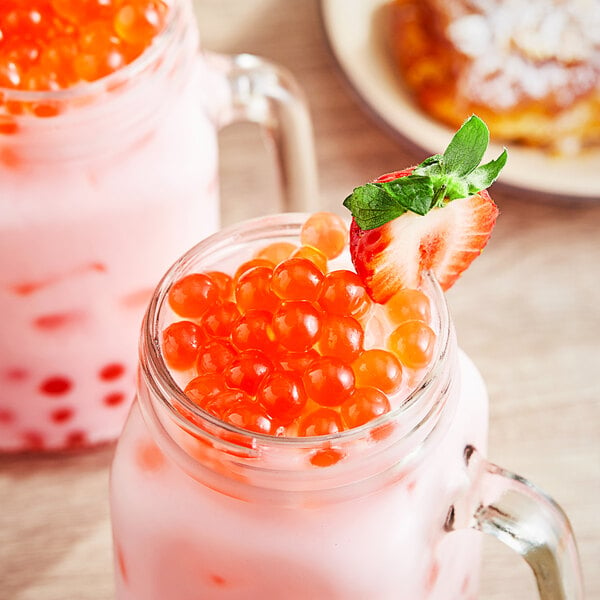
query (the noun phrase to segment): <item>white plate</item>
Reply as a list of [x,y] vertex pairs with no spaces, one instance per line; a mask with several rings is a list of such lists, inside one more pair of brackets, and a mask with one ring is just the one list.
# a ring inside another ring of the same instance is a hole
[[[351,85],[373,113],[392,133],[415,146],[424,153],[423,157],[443,151],[453,134],[451,130],[428,117],[411,101],[396,71],[388,45],[385,10],[392,0],[321,0],[321,14],[324,26],[333,54]],[[512,187],[514,191],[565,199],[600,200],[600,151],[590,151],[575,157],[555,157],[538,150],[508,145],[509,160],[500,177],[499,184]],[[503,147],[491,144],[486,159],[497,156]]]

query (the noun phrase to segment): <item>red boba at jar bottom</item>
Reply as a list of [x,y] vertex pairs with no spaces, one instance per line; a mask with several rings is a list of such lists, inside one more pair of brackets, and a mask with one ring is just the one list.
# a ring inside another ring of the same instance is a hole
[[0,453],[75,452],[111,444],[116,440],[121,430],[134,395],[134,367],[119,359],[102,361],[89,368],[71,373],[66,369],[40,374],[21,365],[11,365],[0,369]]

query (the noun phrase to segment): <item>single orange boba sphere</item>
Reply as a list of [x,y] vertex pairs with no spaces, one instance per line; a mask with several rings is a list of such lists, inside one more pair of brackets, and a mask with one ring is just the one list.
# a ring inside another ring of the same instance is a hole
[[355,381],[352,369],[344,362],[334,357],[321,357],[310,364],[304,373],[303,380],[308,397],[320,405],[326,407],[340,406],[354,391]]
[[199,375],[210,373],[223,373],[228,364],[236,357],[236,352],[233,346],[227,341],[215,339],[207,343],[200,348],[198,354],[196,361],[196,369]]
[[270,374],[273,369],[273,364],[265,354],[258,350],[249,350],[238,353],[223,370],[225,381],[230,388],[240,389],[251,395],[255,395],[261,384]]
[[224,377],[221,373],[205,373],[194,378],[185,386],[184,393],[197,405],[203,408],[210,399],[219,394],[228,390]]
[[312,302],[316,300],[319,292],[319,287],[323,279],[323,275],[320,269],[313,263],[309,260],[301,258],[292,258],[282,262],[274,269],[271,282],[271,289],[278,297],[284,300],[306,300]]
[[353,393],[341,406],[340,411],[345,425],[349,428],[354,428],[365,424],[376,418],[390,412],[390,403],[386,395],[378,389],[370,387],[358,387]]
[[286,426],[291,424],[302,412],[307,400],[301,378],[297,373],[283,371],[276,371],[268,376],[257,390],[256,399],[266,410],[268,415],[279,424]]
[[350,363],[357,359],[363,349],[364,337],[364,332],[362,326],[353,317],[337,315],[326,314],[322,321],[322,329],[318,345],[320,353],[324,356],[336,357],[345,362]]
[[363,351],[352,365],[356,380],[357,386],[366,387],[373,387],[378,389],[387,394],[395,393],[400,387],[402,383],[402,366],[398,358],[391,352],[382,349],[374,348]]
[[249,260],[242,263],[236,270],[233,276],[233,283],[235,287],[235,285],[242,275],[249,271],[255,267],[266,267],[272,270],[277,265],[273,262],[264,258],[254,258]]
[[325,274],[328,270],[328,260],[324,253],[315,247],[307,245],[302,245],[291,253],[290,258],[303,258],[309,260],[318,267],[320,271]]
[[180,316],[188,318],[200,318],[206,310],[217,302],[219,298],[219,291],[216,285],[212,279],[203,273],[193,273],[183,277],[174,283],[169,290],[168,297],[169,304],[174,311]]
[[121,38],[130,44],[138,46],[147,46],[161,29],[167,11],[167,7],[165,3],[159,0],[126,1],[120,3],[120,7],[114,18],[113,24],[114,29]]
[[362,281],[356,273],[348,270],[336,270],[329,273],[324,279],[320,287],[318,301],[322,308],[329,313],[341,315],[350,315],[356,318],[361,318],[368,312],[372,302]]
[[273,315],[269,311],[253,309],[247,312],[234,323],[231,332],[231,341],[238,350],[260,350],[269,355],[276,351],[277,345],[272,326]]
[[273,272],[270,267],[260,266],[256,266],[245,272],[239,278],[235,286],[235,297],[238,308],[242,313],[252,309],[257,309],[274,311],[279,304],[279,298],[275,295],[271,289],[271,281]]
[[283,301],[273,315],[272,326],[276,341],[288,350],[295,352],[306,351],[316,343],[320,335],[322,326],[321,316],[319,312],[309,301]]
[[329,259],[335,258],[341,254],[347,242],[348,236],[348,229],[343,219],[334,213],[326,212],[319,212],[313,214],[306,220],[301,229],[300,238],[302,244],[312,246],[318,249]]
[[210,271],[205,273],[214,282],[218,289],[221,300],[231,300],[233,296],[233,280],[231,276],[225,273],[218,271]]
[[185,370],[191,368],[194,364],[200,349],[201,344],[205,342],[205,336],[200,327],[194,323],[186,320],[174,322],[165,329],[162,334],[162,350],[163,356],[167,365],[176,370]]
[[296,244],[289,242],[280,241],[282,242],[274,242],[260,249],[255,256],[256,259],[264,259],[269,261],[276,265],[289,258],[292,252],[297,248]]
[[[247,395],[243,400],[238,399],[235,403],[232,403],[230,409],[225,412],[221,418],[227,422],[241,429],[248,431],[266,435],[270,435],[274,433],[276,428],[273,422],[268,415],[265,408],[261,405],[255,402]],[[242,393],[238,391],[238,395]]]
[[236,304],[230,301],[226,301],[221,303],[217,303],[207,309],[202,316],[202,327],[204,331],[209,337],[226,338],[230,336],[234,326],[239,318],[240,314]]
[[406,321],[413,320],[418,320],[430,325],[431,317],[431,309],[429,297],[417,289],[405,288],[400,290],[395,294],[386,302],[385,307],[386,312],[391,321],[398,325]]
[[330,408],[321,408],[313,411],[302,418],[298,427],[298,436],[303,437],[308,437],[328,435],[334,434],[343,431],[344,427],[342,419],[340,415],[337,411]]
[[427,325],[421,321],[412,320],[404,322],[393,331],[388,338],[387,343],[389,350],[395,354],[403,365],[413,369],[418,369],[426,367],[432,359],[436,340],[436,336],[433,330]]

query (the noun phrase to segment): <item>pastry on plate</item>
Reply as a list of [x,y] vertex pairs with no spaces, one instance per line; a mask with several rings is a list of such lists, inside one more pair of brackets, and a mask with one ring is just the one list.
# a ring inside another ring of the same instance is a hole
[[404,82],[419,105],[430,116],[456,128],[473,112],[486,121],[494,139],[537,147],[563,154],[572,154],[588,147],[600,145],[600,1],[594,0],[394,0],[392,38],[394,57]]

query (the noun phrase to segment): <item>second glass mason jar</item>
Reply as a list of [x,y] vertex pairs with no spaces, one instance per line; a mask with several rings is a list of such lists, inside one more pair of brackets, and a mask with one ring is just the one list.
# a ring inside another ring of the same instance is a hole
[[277,151],[285,201],[296,207],[316,197],[310,121],[302,96],[291,76],[252,55],[225,57],[199,51],[198,32],[190,0],[174,0],[169,3],[166,25],[140,57],[105,78],[64,90],[31,92],[0,87],[0,311],[3,317],[0,353],[0,451],[51,450],[77,448],[117,438],[133,396],[137,336],[143,312],[157,279],[177,256],[220,226],[217,130],[230,122],[243,119],[263,123]]
[[481,539],[469,528],[491,533],[523,555],[534,571],[543,600],[582,600],[577,552],[569,523],[559,507],[531,484],[484,461],[488,419],[486,388],[471,361],[459,350],[443,294],[432,277],[427,277],[424,290],[432,301],[437,342],[432,362],[410,395],[396,409],[360,427],[332,435],[313,437],[277,437],[248,432],[221,421],[189,401],[163,361],[160,348],[161,333],[171,318],[166,295],[172,283],[189,273],[217,270],[233,273],[238,265],[254,255],[258,248],[272,242],[296,242],[306,215],[287,214],[250,221],[216,234],[189,251],[169,270],[155,292],[146,315],[141,336],[138,394],[117,447],[111,474],[111,500],[117,593],[118,600],[266,599],[323,600],[473,600],[477,598]]

